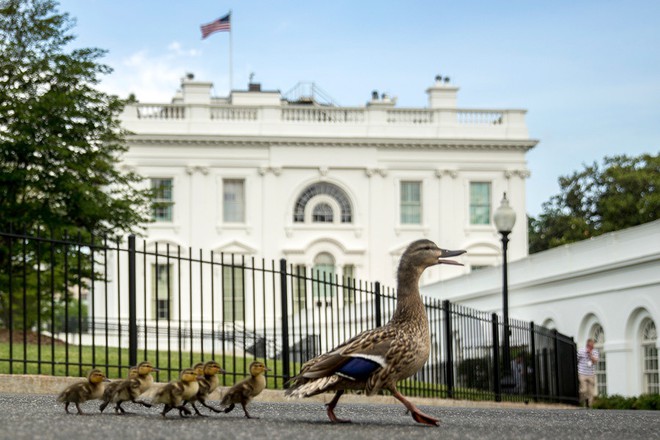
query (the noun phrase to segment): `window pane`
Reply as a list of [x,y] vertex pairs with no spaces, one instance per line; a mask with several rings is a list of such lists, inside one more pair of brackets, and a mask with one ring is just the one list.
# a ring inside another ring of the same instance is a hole
[[333,184],[325,182],[319,182],[311,185],[306,188],[297,199],[294,210],[293,221],[297,223],[301,223],[305,221],[304,213],[308,202],[317,195],[327,195],[331,197],[336,201],[340,208],[341,214],[340,223],[352,223],[352,207],[349,199],[346,193],[340,188]]
[[470,224],[483,224],[485,225],[490,224],[491,210],[491,184],[486,182],[472,182],[470,185]]
[[331,206],[326,203],[319,203],[314,206],[312,217],[312,221],[316,223],[333,223],[333,211]]
[[294,269],[294,273],[292,277],[292,286],[293,300],[294,312],[297,312],[306,309],[306,270],[304,265],[297,265]]
[[333,289],[333,284],[335,281],[335,261],[333,256],[327,253],[320,253],[315,258],[312,276],[312,290],[313,296],[318,303],[331,306]]
[[400,210],[401,214],[400,219],[401,224],[421,224],[421,182],[401,182],[400,191]]
[[345,305],[351,304],[355,302],[354,299],[355,293],[353,287],[355,285],[354,281],[355,265],[345,265],[343,268],[343,300]]
[[172,221],[173,201],[173,180],[170,178],[153,178],[151,181],[151,186],[153,193],[153,206],[152,216],[155,221]]
[[223,320],[231,322],[244,320],[244,272],[242,267],[238,266],[223,266]]
[[223,179],[223,222],[229,222],[244,223],[245,219],[245,215],[244,180],[240,179]]
[[154,319],[170,319],[171,301],[172,293],[171,288],[172,284],[173,266],[166,264],[154,264],[152,267],[152,315]]

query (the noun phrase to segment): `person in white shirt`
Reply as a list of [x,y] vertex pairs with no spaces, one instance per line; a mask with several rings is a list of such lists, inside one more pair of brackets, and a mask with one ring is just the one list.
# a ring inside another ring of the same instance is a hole
[[594,339],[588,339],[584,348],[578,349],[577,355],[579,384],[580,404],[585,403],[587,408],[591,406],[597,394],[595,368],[595,366],[599,359],[599,354],[598,350],[594,349]]

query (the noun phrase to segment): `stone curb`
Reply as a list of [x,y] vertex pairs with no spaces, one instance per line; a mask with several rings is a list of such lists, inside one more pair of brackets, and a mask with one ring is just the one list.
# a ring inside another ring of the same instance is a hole
[[[0,374],[0,393],[21,394],[58,394],[69,385],[82,379],[78,377],[60,377],[41,375],[18,375]],[[574,409],[575,407],[562,404],[510,402],[475,401],[433,398],[425,398],[413,397],[409,399],[416,405],[423,406],[452,407],[497,408],[517,408],[538,409],[542,408],[559,409]],[[389,404],[402,405],[394,397],[384,395],[368,396],[357,394],[345,394],[342,398],[342,402],[349,403],[370,404]],[[298,400],[286,398],[281,390],[265,390],[254,400],[266,402],[293,402]],[[330,401],[333,395],[328,393],[304,399],[300,401],[311,401],[324,404]],[[221,395],[229,387],[221,387],[209,396],[211,400],[220,400]],[[156,387],[164,385],[160,382]],[[148,390],[146,394],[150,394]]]

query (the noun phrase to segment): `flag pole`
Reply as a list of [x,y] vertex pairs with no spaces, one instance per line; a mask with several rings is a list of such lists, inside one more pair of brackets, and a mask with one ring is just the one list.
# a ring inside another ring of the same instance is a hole
[[232,26],[233,28],[231,21],[232,21],[231,16],[233,11],[229,10],[230,25],[229,32],[229,38],[230,42],[229,47],[229,94],[230,96],[233,88],[233,81],[232,50]]

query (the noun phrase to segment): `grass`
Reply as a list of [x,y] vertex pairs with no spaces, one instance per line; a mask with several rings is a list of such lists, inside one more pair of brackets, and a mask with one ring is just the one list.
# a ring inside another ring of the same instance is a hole
[[[10,354],[10,343],[0,341],[0,374],[42,374],[56,376],[83,376],[93,367],[101,368],[110,379],[126,377],[129,367],[129,354],[127,349],[56,344],[47,345],[14,343]],[[154,374],[157,381],[165,382],[177,378],[180,371],[197,363],[214,359],[229,373],[220,376],[221,385],[231,385],[247,375],[249,364],[256,359],[251,357],[245,358],[219,353],[203,353],[170,351],[138,350],[137,361],[148,360],[161,370]],[[268,387],[272,389],[283,389],[282,372],[283,368],[281,360],[266,359],[266,365],[272,370],[268,375]],[[292,370],[298,367],[292,364]]]

